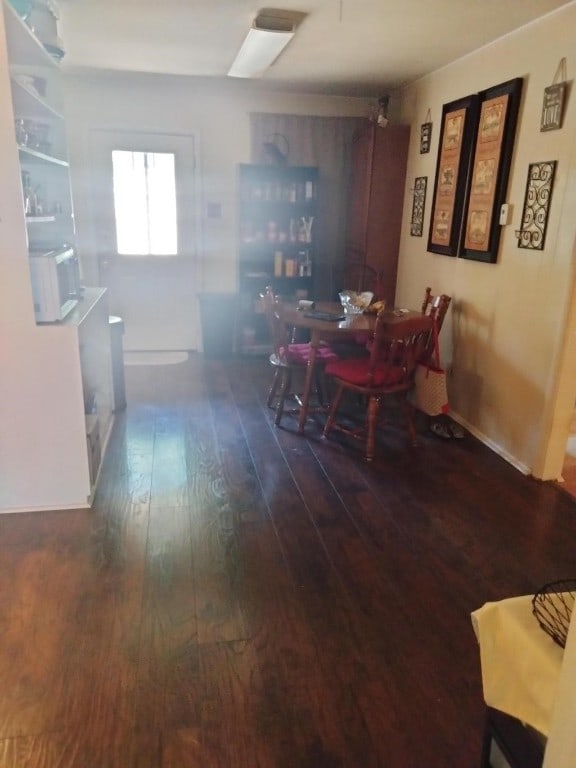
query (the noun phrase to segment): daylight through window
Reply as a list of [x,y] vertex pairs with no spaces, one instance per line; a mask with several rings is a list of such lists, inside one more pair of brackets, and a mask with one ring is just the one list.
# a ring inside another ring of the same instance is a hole
[[175,156],[171,153],[138,152],[119,150],[114,150],[112,154],[114,199],[117,245],[117,253],[124,255],[177,255],[177,222],[175,176]]

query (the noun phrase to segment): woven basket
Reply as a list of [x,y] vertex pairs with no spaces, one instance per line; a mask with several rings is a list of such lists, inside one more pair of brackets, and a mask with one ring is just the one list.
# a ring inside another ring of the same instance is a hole
[[537,591],[532,600],[533,613],[542,629],[561,647],[565,648],[567,636],[576,595],[576,579],[565,579],[546,584]]

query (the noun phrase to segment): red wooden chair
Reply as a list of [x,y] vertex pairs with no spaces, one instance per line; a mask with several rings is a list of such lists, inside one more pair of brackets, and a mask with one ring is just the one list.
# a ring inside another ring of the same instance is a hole
[[[369,357],[349,359],[331,362],[326,365],[325,373],[335,381],[337,387],[335,396],[331,405],[324,431],[326,437],[333,428],[356,437],[365,437],[366,443],[365,455],[367,460],[372,460],[375,453],[375,436],[381,404],[386,398],[395,401],[405,414],[412,443],[416,444],[416,433],[413,421],[413,408],[406,395],[413,388],[416,365],[424,354],[433,325],[433,319],[426,315],[390,321],[390,315],[382,311],[377,318],[374,337]],[[364,396],[367,401],[366,420],[365,426],[359,429],[353,429],[336,422],[336,416],[345,390],[352,391]]]
[[[274,400],[277,399],[275,421],[276,426],[280,425],[282,417],[285,412],[285,404],[288,397],[292,394],[298,403],[298,395],[292,392],[293,372],[305,372],[310,358],[310,343],[292,343],[290,337],[287,326],[283,319],[282,304],[275,296],[272,288],[268,286],[262,298],[272,340],[273,350],[269,358],[270,363],[274,369],[274,375],[267,399],[267,407],[274,407]],[[323,343],[317,350],[315,370],[317,395],[323,406],[323,368],[326,363],[335,361],[339,358],[328,345]],[[296,408],[289,411],[294,414],[300,411]],[[313,408],[308,410],[313,413]]]
[[[427,287],[422,305],[422,314],[430,316],[434,319],[436,326],[436,334],[439,335],[442,326],[451,302],[451,297],[445,294],[433,295],[430,287]],[[463,438],[465,433],[462,427],[444,414],[429,418],[429,429],[437,436],[444,439],[457,438]],[[435,347],[434,335],[431,335],[423,358],[423,362],[430,362],[434,355]]]
[[[439,334],[449,307],[451,302],[451,297],[445,294],[440,294],[436,296],[432,296],[431,288],[427,286],[421,310],[423,315],[431,316],[434,320],[436,324],[437,333]],[[431,355],[433,352],[433,338],[432,338],[427,352]]]

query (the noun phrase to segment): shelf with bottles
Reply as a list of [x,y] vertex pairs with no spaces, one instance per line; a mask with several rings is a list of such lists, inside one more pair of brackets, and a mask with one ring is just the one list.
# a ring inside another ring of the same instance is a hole
[[53,165],[68,169],[69,164],[66,158],[66,147],[63,124],[57,120],[33,120],[16,115],[14,123],[15,137],[20,157],[20,163],[27,163]]
[[50,223],[56,221],[56,215],[46,215],[48,216],[40,215],[26,215],[26,224],[43,223]]
[[292,216],[287,214],[270,217],[266,212],[260,211],[251,216],[241,216],[240,244],[244,248],[248,247],[263,248],[267,245],[276,246],[311,244],[314,239],[314,215]]
[[313,261],[308,249],[289,252],[278,250],[273,253],[272,257],[262,261],[249,260],[241,262],[239,274],[241,287],[249,290],[254,284],[280,280],[294,281],[301,280],[311,280],[313,275]]
[[255,203],[259,204],[266,203],[294,204],[313,203],[317,197],[317,178],[316,169],[258,167],[260,166],[242,166],[243,170],[240,187],[240,204]]
[[14,114],[22,118],[33,120],[64,120],[63,115],[46,100],[45,95],[40,92],[45,90],[45,79],[40,77],[26,74],[11,74],[11,86]]
[[70,167],[68,161],[51,155],[48,155],[38,150],[22,145],[18,145],[18,148],[20,155],[21,162],[40,163],[45,163],[66,168]]
[[46,217],[50,220],[54,220],[58,217],[67,217],[71,216],[68,179],[62,180],[47,177],[46,173],[40,173],[34,169],[30,170],[23,167],[21,171],[22,191],[26,220],[39,220]]

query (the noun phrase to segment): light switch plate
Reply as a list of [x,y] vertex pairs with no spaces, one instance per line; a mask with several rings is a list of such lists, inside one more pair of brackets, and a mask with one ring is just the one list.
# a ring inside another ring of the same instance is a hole
[[499,224],[502,225],[507,225],[509,222],[510,205],[506,203],[502,204],[500,209]]

